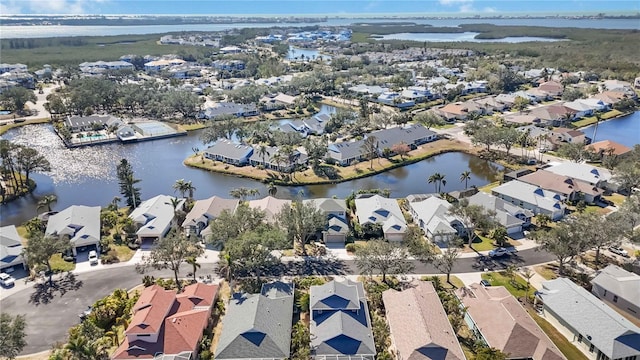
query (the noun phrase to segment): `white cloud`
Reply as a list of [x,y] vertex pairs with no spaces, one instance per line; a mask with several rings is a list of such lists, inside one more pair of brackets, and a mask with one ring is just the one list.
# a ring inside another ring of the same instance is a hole
[[14,0],[10,0],[8,1],[4,1],[0,3],[0,14],[7,15],[21,14],[22,10],[21,12],[22,7]]
[[492,7],[485,7],[483,10],[483,12],[492,13],[497,12],[497,9]]
[[462,13],[466,13],[475,12],[475,11],[472,4],[468,3],[470,4],[464,4],[459,7],[459,11]]
[[472,0],[439,0],[439,3],[446,6],[464,4],[471,3],[474,1]]
[[[94,6],[97,4],[106,2],[110,0],[22,0],[18,3],[14,0],[10,0],[9,4],[14,6],[6,6],[7,4],[2,4],[0,8],[0,13],[33,14],[83,14],[89,12],[96,12],[97,8]],[[10,12],[4,11],[5,7],[12,11]]]

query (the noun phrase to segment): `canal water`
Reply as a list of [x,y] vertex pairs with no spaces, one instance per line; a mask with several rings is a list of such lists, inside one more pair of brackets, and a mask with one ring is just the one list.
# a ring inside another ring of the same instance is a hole
[[[598,126],[595,141],[610,140],[631,147],[637,144],[640,144],[640,111],[635,112],[626,116],[602,122]],[[584,132],[586,136],[591,138],[593,136],[595,125],[590,126],[579,130]]]
[[[46,156],[52,167],[52,172],[45,174],[32,174],[38,185],[33,194],[0,206],[0,225],[19,224],[37,215],[37,201],[45,195],[55,194],[59,200],[53,206],[53,210],[61,210],[71,205],[105,206],[116,196],[120,196],[115,171],[119,161],[124,157],[132,164],[136,177],[141,179],[142,198],[146,199],[161,194],[175,194],[172,186],[178,178],[191,181],[196,188],[195,197],[199,199],[214,195],[229,197],[230,190],[240,187],[257,188],[262,196],[267,194],[266,186],[259,181],[209,172],[184,166],[182,162],[188,156],[193,154],[193,148],[205,148],[199,138],[199,131],[190,132],[187,136],[128,144],[111,144],[72,149],[66,149],[50,125],[32,125],[13,129],[6,133],[3,138],[33,147]],[[390,189],[392,197],[402,197],[414,193],[434,192],[434,184],[428,184],[427,178],[435,172],[444,174],[447,182],[443,191],[464,190],[464,183],[459,180],[461,173],[468,170],[472,172],[468,185],[480,186],[493,181],[502,167],[476,157],[461,153],[447,153],[426,160],[370,177],[337,184],[290,187],[279,187],[276,197],[292,198],[302,190],[304,197],[345,197],[356,190],[377,188]],[[369,165],[363,162],[363,168]]]

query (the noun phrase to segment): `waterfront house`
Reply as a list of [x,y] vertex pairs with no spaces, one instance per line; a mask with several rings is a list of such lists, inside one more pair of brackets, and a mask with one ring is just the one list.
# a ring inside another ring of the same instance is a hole
[[414,221],[422,230],[427,237],[440,247],[446,246],[446,242],[466,235],[467,230],[462,220],[458,217],[448,212],[452,206],[449,202],[438,197],[433,196],[423,200],[409,203],[409,211]]
[[[508,359],[555,360],[565,360],[566,358],[530,316],[515,297],[511,295],[504,286],[492,286],[486,287],[475,283],[468,286],[457,289],[455,294],[466,309],[464,319],[470,330],[477,340],[506,354]],[[588,319],[587,313],[582,313]]]
[[124,124],[120,118],[110,115],[91,115],[89,116],[67,116],[64,122],[65,127],[72,133],[80,132],[101,130],[110,127],[118,128]]
[[212,107],[207,107],[200,115],[201,118],[205,118],[211,120],[216,120],[217,117],[225,116],[246,117],[259,115],[259,111],[254,104],[239,104],[231,102],[221,102]]
[[291,206],[291,200],[279,199],[272,196],[268,196],[261,199],[254,200],[250,200],[248,204],[250,208],[258,209],[265,212],[266,216],[265,221],[269,223],[276,223],[278,214],[282,211],[285,206]]
[[606,111],[610,109],[610,106],[608,105],[603,101],[599,99],[595,98],[588,98],[586,99],[578,99],[577,101],[584,105],[588,106],[591,110],[595,112],[598,111]]
[[260,148],[254,148],[252,155],[251,155],[248,160],[251,166],[261,166],[265,169],[274,170],[281,172],[290,172],[297,166],[305,166],[308,162],[308,156],[294,149],[289,156],[285,156],[278,147],[273,147],[269,146],[265,148],[265,152],[263,154]]
[[640,275],[628,271],[614,264],[611,264],[598,272],[595,278],[591,280],[592,288],[590,292],[608,305],[616,308],[631,317],[640,322]]
[[466,359],[438,295],[432,283],[424,281],[414,281],[410,287],[402,291],[391,289],[382,292],[382,299],[384,304],[386,318],[389,326],[392,352],[395,353],[397,359],[406,360],[462,360]]
[[401,126],[375,131],[368,134],[364,137],[375,137],[380,155],[382,155],[384,149],[387,148],[391,149],[395,145],[403,143],[408,145],[412,149],[416,149],[419,145],[436,140],[438,135],[424,126],[419,124],[413,124],[415,125]]
[[560,104],[552,104],[554,105],[549,105],[537,107],[532,109],[529,113],[539,119],[541,124],[545,126],[561,126],[565,125],[574,120],[576,111],[568,108]]
[[226,139],[219,139],[211,146],[203,152],[203,156],[208,159],[216,161],[219,161],[237,166],[243,166],[249,163],[249,159],[254,152],[254,148],[248,145],[234,143]]
[[349,227],[347,219],[347,207],[344,199],[324,198],[317,198],[315,199],[303,200],[303,203],[308,204],[312,204],[315,208],[323,213],[327,217],[328,223],[326,230],[323,231],[323,241],[326,243],[344,243],[349,232]]
[[311,358],[319,360],[330,359],[375,360],[376,352],[367,302],[363,284],[346,279],[342,281],[334,280],[323,285],[310,287],[310,310]]
[[599,299],[567,278],[559,278],[549,281],[543,282],[542,289],[536,292],[537,301],[542,301],[543,305],[541,315],[575,346],[586,355],[589,359],[600,360],[612,359],[616,360],[640,358],[640,329]]
[[602,140],[585,146],[586,150],[593,151],[601,160],[605,155],[608,156],[624,157],[631,154],[633,150],[625,145],[609,140]]
[[154,241],[164,237],[169,232],[175,221],[175,212],[184,209],[185,198],[180,200],[175,209],[172,204],[172,200],[177,198],[172,196],[164,195],[159,195],[143,202],[133,210],[129,216],[133,221],[137,228],[136,233],[139,241]]
[[181,59],[158,59],[160,60],[155,60],[144,63],[144,68],[146,72],[151,73],[159,72],[160,71],[171,66],[183,65],[187,62]]
[[236,293],[231,296],[222,323],[222,329],[215,353],[215,359],[252,360],[275,360],[286,359],[290,357],[291,332],[294,302],[294,284],[277,281],[277,282],[263,284],[259,294]]
[[382,104],[396,107],[400,109],[410,108],[415,105],[415,101],[406,99],[398,92],[392,92],[386,91],[388,92],[384,92],[377,97],[377,102]]
[[527,183],[517,180],[513,180],[492,189],[492,195],[496,196],[519,207],[530,210],[536,215],[541,213],[549,216],[554,221],[561,220],[564,216],[566,207],[563,203],[564,197],[555,193]]
[[15,225],[10,225],[6,226],[0,227],[0,271],[5,272],[11,272],[15,270],[14,267],[21,265],[22,269],[26,269],[26,264],[22,255],[23,251],[22,240],[17,231]]
[[520,112],[515,113],[506,114],[503,118],[505,123],[513,124],[518,125],[527,125],[541,122],[535,115],[531,115]]
[[582,200],[589,204],[594,204],[600,201],[603,191],[597,187],[586,182],[564,175],[557,174],[546,170],[538,170],[538,171],[519,177],[518,180],[541,188],[547,190],[551,191],[564,197],[568,200],[574,202]]
[[388,91],[390,90],[388,88],[375,85],[370,86],[362,84],[358,84],[358,85],[350,87],[348,90],[352,92],[353,92],[364,95],[379,95]]
[[210,224],[208,223],[218,217],[225,210],[234,213],[239,203],[239,199],[227,199],[216,196],[211,197],[206,199],[196,201],[192,208],[186,216],[182,224],[183,229],[187,235],[194,235],[199,236],[204,229]]
[[596,167],[588,164],[575,163],[571,162],[563,162],[561,163],[554,163],[550,166],[544,169],[546,170],[561,175],[568,176],[583,181],[600,188],[606,188],[610,185],[609,183],[612,178],[611,172],[605,169]]
[[363,140],[356,140],[358,141],[342,142],[336,142],[328,145],[327,157],[336,163],[341,166],[348,166],[355,162],[361,161],[366,159],[363,148],[364,142]]
[[527,227],[531,225],[531,219],[534,215],[532,211],[516,206],[497,197],[483,192],[479,192],[468,198],[469,205],[476,205],[481,206],[488,211],[492,211],[497,214],[493,217],[499,224],[505,228],[508,234],[517,234],[522,232]]
[[604,91],[602,92],[594,95],[591,97],[600,100],[610,108],[617,103],[626,98],[627,98],[627,96],[624,92],[618,91]]
[[556,141],[561,142],[565,142],[575,144],[586,144],[586,137],[584,132],[577,130],[566,128],[560,127],[552,130],[551,134],[555,139]]
[[391,241],[403,241],[405,233],[407,229],[407,225],[402,212],[396,199],[391,199],[383,197],[379,195],[364,194],[355,198],[356,214],[358,222],[361,226],[369,224],[371,225],[376,224],[381,225],[383,234],[385,239]]
[[575,118],[580,118],[593,115],[593,111],[592,107],[578,100],[574,100],[576,101],[564,102],[562,105],[567,108],[572,110],[575,111],[575,115],[574,113]]
[[281,93],[266,95],[260,98],[259,102],[264,110],[276,110],[285,108],[293,106],[296,102],[298,98],[297,96],[293,96]]
[[45,232],[46,236],[65,238],[70,240],[72,250],[74,255],[83,249],[89,250],[94,249],[100,252],[100,241],[101,221],[100,214],[101,208],[98,206],[93,207],[80,205],[73,205],[55,214],[49,216]]
[[403,98],[416,103],[427,101],[435,97],[427,87],[415,86],[411,86],[401,91],[401,95]]
[[155,284],[142,290],[139,298],[133,307],[133,315],[124,333],[124,340],[117,348],[111,357],[112,360],[139,359],[179,359],[192,360],[198,358],[200,344],[205,330],[211,326],[210,321],[212,309],[218,294],[218,286],[199,283],[185,286],[181,294],[177,294],[175,290],[166,290]]

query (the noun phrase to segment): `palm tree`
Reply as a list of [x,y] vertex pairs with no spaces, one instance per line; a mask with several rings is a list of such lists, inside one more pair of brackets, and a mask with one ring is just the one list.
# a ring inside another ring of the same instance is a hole
[[596,138],[598,126],[600,121],[602,120],[602,116],[600,113],[596,113],[595,115],[596,121],[592,138],[591,143],[595,143],[596,142]]
[[110,204],[110,205],[114,212],[115,211],[118,209],[119,202],[121,201],[121,198],[117,196],[115,196],[112,200]]
[[267,190],[269,195],[275,197],[276,194],[278,189],[277,188],[273,182],[269,182],[267,186]]
[[164,203],[172,206],[174,211],[173,224],[174,222],[173,226],[177,228],[178,220],[178,207],[179,207],[181,203],[181,199],[174,197],[172,197],[168,203]]
[[185,187],[187,183],[184,179],[179,179],[178,181],[177,179],[173,186],[174,192],[180,192],[181,196],[181,197],[185,197],[185,195],[187,191]]
[[188,194],[188,198],[191,202],[193,199],[194,195],[194,191],[197,190],[195,186],[194,187],[191,181],[189,181],[185,183],[184,188]]
[[428,183],[434,183],[434,187],[436,192],[438,192],[438,183],[440,174],[438,173],[433,173],[428,179]]
[[441,187],[442,187],[446,186],[446,182],[445,175],[441,175],[438,188],[438,192],[440,193],[441,191]]
[[47,208],[47,211],[50,212],[52,211],[51,205],[56,202],[57,202],[57,196],[55,195],[46,195],[38,201],[37,208],[38,209],[43,208]]
[[472,179],[471,178],[471,173],[468,169],[467,171],[462,172],[460,177],[460,181],[465,183],[465,189],[469,188],[468,187],[468,180]]
[[196,271],[202,266],[196,261],[198,260],[194,257],[189,257],[185,259],[185,261],[186,263],[191,265],[193,268],[193,281],[194,283],[197,281],[196,278]]
[[[258,148],[258,155],[262,157],[261,158],[264,165],[265,163],[265,156],[269,154],[267,146],[263,144]],[[265,167],[266,169],[266,166]]]

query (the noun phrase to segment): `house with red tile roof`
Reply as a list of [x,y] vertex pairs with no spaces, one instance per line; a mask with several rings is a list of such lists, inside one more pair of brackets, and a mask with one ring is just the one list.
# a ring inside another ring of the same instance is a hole
[[553,97],[557,97],[562,95],[564,88],[564,87],[560,82],[552,81],[548,81],[543,83],[538,86],[538,89],[545,92],[550,96]]
[[128,359],[161,359],[165,358],[189,360],[196,359],[198,354],[198,345],[202,338],[203,330],[208,327],[212,307],[217,297],[219,286],[197,283],[185,287],[183,292],[179,294],[172,290],[167,290],[157,285],[153,285],[144,289],[133,308],[133,317],[124,333],[125,339],[118,347],[112,356],[111,360]]
[[592,143],[585,147],[588,150],[592,150],[602,158],[605,155],[625,156],[631,153],[632,149],[622,144],[609,140],[604,140]]

